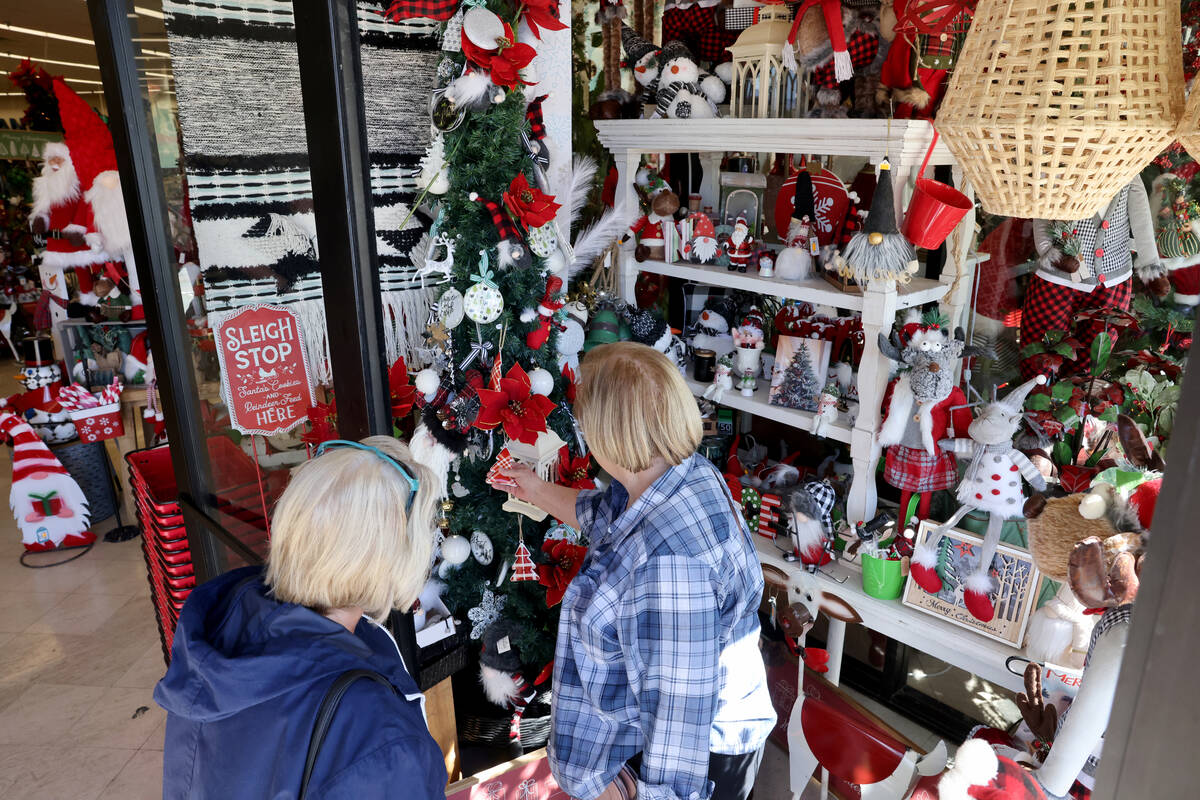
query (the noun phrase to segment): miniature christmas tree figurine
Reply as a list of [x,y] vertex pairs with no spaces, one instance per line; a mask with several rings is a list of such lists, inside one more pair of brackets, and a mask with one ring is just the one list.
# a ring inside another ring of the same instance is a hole
[[795,409],[815,411],[821,388],[814,374],[807,348],[801,345],[796,350],[782,377],[782,381],[776,389],[773,401],[775,404]]
[[515,560],[512,574],[510,580],[514,582],[525,581],[537,581],[537,576],[536,567],[531,557],[531,554],[523,539],[518,544],[515,553]]

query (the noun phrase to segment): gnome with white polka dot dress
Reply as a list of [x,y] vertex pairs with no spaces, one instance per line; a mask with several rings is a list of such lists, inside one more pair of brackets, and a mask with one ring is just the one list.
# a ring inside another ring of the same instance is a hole
[[969,438],[942,439],[939,446],[971,462],[958,486],[957,497],[960,507],[951,518],[931,532],[928,538],[912,555],[911,576],[926,591],[934,595],[942,589],[942,580],[937,571],[939,544],[945,531],[954,527],[967,513],[976,510],[989,512],[989,519],[977,567],[964,582],[964,604],[974,617],[984,622],[990,621],[995,614],[991,594],[995,586],[989,572],[1005,520],[1022,517],[1025,497],[1021,482],[1022,478],[1040,492],[1046,488],[1045,480],[1029,459],[1011,444],[1022,419],[1024,399],[1034,387],[1047,381],[1040,375],[1018,387],[1001,400],[985,404],[980,414],[968,427]]

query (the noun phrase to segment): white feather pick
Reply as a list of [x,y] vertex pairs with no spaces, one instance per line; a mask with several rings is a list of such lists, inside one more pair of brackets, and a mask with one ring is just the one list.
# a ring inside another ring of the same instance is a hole
[[574,244],[574,258],[568,270],[568,277],[573,277],[583,269],[593,263],[614,241],[625,233],[638,215],[637,207],[620,214],[617,209],[606,210],[597,221],[580,232]]
[[570,230],[574,228],[590,194],[598,165],[594,159],[585,155],[576,155],[573,160],[571,178],[567,197],[568,223]]

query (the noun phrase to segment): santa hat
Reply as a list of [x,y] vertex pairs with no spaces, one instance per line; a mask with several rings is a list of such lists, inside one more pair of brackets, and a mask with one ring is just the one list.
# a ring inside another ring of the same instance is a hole
[[523,241],[518,230],[504,209],[496,202],[482,197],[471,191],[469,198],[484,205],[490,214],[499,237],[498,248],[501,266],[508,267],[516,266],[521,267],[529,266],[532,262],[532,256]]
[[648,54],[661,52],[657,46],[641,37],[633,28],[622,22],[621,29],[621,39],[622,47],[625,53],[626,60],[630,67],[635,65]]
[[66,141],[81,189],[92,210],[95,227],[99,234],[97,242],[88,241],[93,247],[98,246],[115,258],[125,258],[131,249],[131,241],[111,135],[107,127],[93,109],[89,106],[59,78],[54,78],[54,87],[64,128]]
[[1029,771],[1010,759],[997,755],[988,743],[980,739],[969,739],[958,749],[953,767],[942,775],[938,783],[938,800],[1046,800],[1046,795]]
[[551,316],[565,305],[565,301],[559,296],[563,287],[563,281],[559,276],[553,275],[547,279],[546,289],[537,309],[538,314],[545,316]]
[[59,78],[55,77],[53,84],[65,133],[65,141],[83,191],[89,190],[97,176],[103,172],[117,169],[117,165],[110,132],[95,111]]
[[835,76],[838,81],[845,81],[853,77],[853,63],[848,50],[843,26],[840,0],[805,0],[797,11],[782,53],[783,64],[790,71],[795,72],[797,68],[794,52],[796,40],[803,17],[808,11],[819,3],[832,46],[834,58]]
[[0,415],[0,433],[13,439],[13,465],[12,482],[15,484],[38,473],[44,473],[69,476],[69,473],[29,424],[15,414],[10,412]]

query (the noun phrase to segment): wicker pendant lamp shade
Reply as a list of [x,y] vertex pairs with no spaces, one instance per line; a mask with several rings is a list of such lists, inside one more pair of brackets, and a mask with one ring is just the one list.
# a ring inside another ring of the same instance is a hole
[[1175,138],[1175,126],[1184,106],[1179,0],[1101,0],[1070,2],[1039,0],[981,0],[937,118],[937,125],[988,212],[1006,216],[1069,220],[1083,219],[1101,211],[1116,193]]

